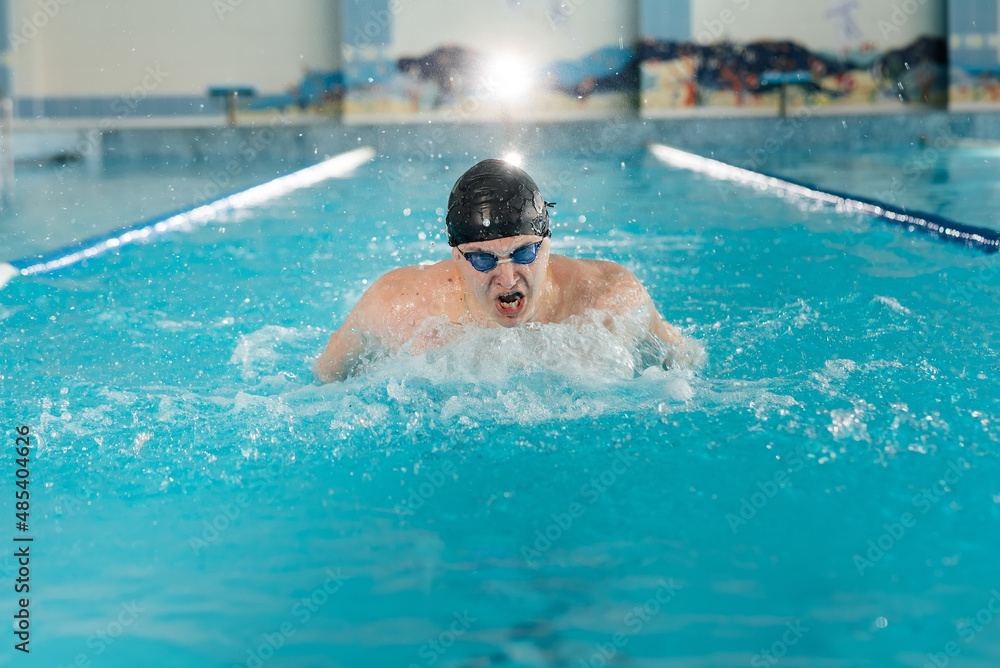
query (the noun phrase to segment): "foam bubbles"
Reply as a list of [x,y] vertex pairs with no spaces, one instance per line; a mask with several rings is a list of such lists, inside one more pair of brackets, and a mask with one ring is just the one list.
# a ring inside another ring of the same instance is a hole
[[260,329],[240,337],[229,361],[230,364],[239,365],[242,377],[247,380],[276,373],[283,368],[286,350],[314,338],[316,334],[311,328],[299,329],[268,324]]
[[468,426],[488,424],[533,424],[626,412],[644,406],[655,412],[657,405],[685,403],[695,395],[690,383],[694,369],[689,365],[667,371],[657,365],[670,354],[672,346],[641,336],[644,312],[621,316],[595,311],[559,324],[535,324],[514,328],[480,328],[453,324],[442,318],[424,322],[412,342],[397,354],[376,360],[361,376],[345,382],[340,389],[366,400],[385,401],[391,410],[385,414],[386,419],[406,421],[414,428],[413,415],[420,415],[416,423],[425,426]]

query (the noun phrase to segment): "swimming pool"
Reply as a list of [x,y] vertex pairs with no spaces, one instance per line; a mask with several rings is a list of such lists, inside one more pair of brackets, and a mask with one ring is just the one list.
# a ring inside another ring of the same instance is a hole
[[[32,461],[32,657],[39,665],[250,666],[539,666],[660,665],[695,666],[988,665],[1000,657],[996,552],[1000,548],[997,449],[997,259],[663,166],[638,144],[588,151],[521,152],[548,200],[555,200],[553,252],[618,260],[638,274],[665,317],[705,346],[709,359],[703,369],[636,370],[588,324],[472,334],[450,350],[392,359],[343,384],[314,385],[309,364],[368,284],[391,267],[446,257],[442,206],[457,174],[498,147],[460,140],[431,155],[380,155],[349,179],[332,180],[185,233],[130,247],[53,276],[18,278],[0,292],[1,405],[7,424],[28,424],[40,440]],[[13,510],[15,473],[9,447],[3,508]],[[2,560],[8,614],[16,564]],[[789,176],[817,167],[788,154]],[[892,153],[901,169],[918,148]]]

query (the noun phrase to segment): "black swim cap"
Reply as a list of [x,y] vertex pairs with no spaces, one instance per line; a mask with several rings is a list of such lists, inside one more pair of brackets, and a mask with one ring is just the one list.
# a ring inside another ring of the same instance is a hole
[[535,235],[546,237],[550,235],[547,206],[536,184],[526,172],[507,162],[495,159],[488,159],[480,162],[463,174],[455,184],[450,194],[446,219],[449,243],[453,247],[461,244],[522,235]]

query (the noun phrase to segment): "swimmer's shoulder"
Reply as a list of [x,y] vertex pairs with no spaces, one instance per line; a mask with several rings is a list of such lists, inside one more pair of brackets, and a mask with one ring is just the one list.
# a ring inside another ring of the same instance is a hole
[[364,294],[359,304],[362,314],[361,318],[370,329],[380,332],[386,338],[398,343],[409,339],[415,329],[428,317],[445,316],[456,322],[464,308],[459,274],[453,260],[449,259],[434,264],[406,266],[391,270],[375,281]]
[[[461,288],[444,286],[457,286],[457,269],[446,261],[432,265],[400,267],[387,272],[372,283],[338,329],[332,336],[316,365],[316,376],[325,382],[346,378],[361,359],[377,350],[393,351],[412,338],[415,331],[427,317],[447,314],[451,320],[457,320],[457,316],[451,316],[460,308],[454,304],[461,303]],[[459,297],[449,296],[449,290]]]
[[575,258],[553,254],[550,260],[555,270],[581,277],[613,283],[625,280],[636,280],[632,272],[616,262],[597,259]]
[[561,256],[552,256],[552,264],[556,281],[572,292],[573,301],[583,308],[592,308],[601,309],[627,307],[637,307],[648,301],[648,295],[638,278],[629,270],[616,262],[596,259],[578,259]]
[[453,260],[449,259],[432,264],[404,266],[389,271],[376,280],[365,294],[378,303],[389,303],[420,294],[428,294],[444,290],[458,281],[458,273]]

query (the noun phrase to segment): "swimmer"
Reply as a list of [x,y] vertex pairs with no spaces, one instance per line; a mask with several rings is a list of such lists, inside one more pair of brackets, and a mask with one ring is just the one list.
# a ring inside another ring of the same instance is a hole
[[[328,343],[314,370],[321,382],[344,380],[376,352],[396,352],[413,339],[425,319],[442,316],[452,323],[482,327],[515,327],[530,323],[560,323],[594,309],[621,315],[645,307],[649,312],[648,332],[669,345],[683,342],[679,331],[661,318],[642,284],[629,270],[611,261],[576,259],[550,253],[549,208],[533,179],[520,168],[500,160],[490,159],[479,162],[460,177],[450,193],[446,222],[452,257],[432,265],[408,266],[389,271],[370,286]],[[609,316],[604,323],[611,329],[614,323]]]

